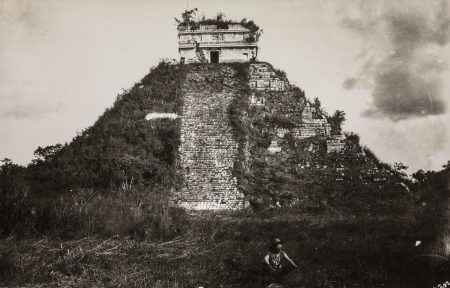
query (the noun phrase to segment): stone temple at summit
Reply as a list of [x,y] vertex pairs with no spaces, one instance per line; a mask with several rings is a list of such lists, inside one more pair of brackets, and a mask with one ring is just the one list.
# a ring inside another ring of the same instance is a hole
[[197,27],[179,25],[178,30],[180,63],[194,63],[196,62],[211,63],[238,62],[245,62],[256,59],[258,51],[257,39],[253,38],[250,29],[239,23],[230,23],[223,27],[218,27],[218,25],[209,25],[201,24]]

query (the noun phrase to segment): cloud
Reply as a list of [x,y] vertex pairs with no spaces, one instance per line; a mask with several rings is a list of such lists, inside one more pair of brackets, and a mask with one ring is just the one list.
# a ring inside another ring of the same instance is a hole
[[348,89],[366,88],[371,90],[372,101],[369,109],[363,112],[364,116],[390,119],[396,121],[411,118],[442,114],[446,112],[447,103],[442,88],[442,75],[446,68],[446,63],[442,56],[445,47],[450,41],[450,11],[447,0],[426,2],[376,1],[369,5],[367,1],[353,2],[359,4],[345,10],[341,22],[342,26],[359,36],[363,40],[365,57],[360,66],[358,73],[346,79],[343,83],[343,88]]
[[353,89],[357,86],[358,82],[358,79],[353,77],[350,77],[346,79],[342,84],[343,88],[346,89]]
[[51,6],[48,1],[40,2],[28,0],[3,0],[0,4],[0,10],[1,22],[3,26],[3,29],[14,26],[20,25],[22,28],[27,29],[34,31],[38,31],[43,28],[43,24],[47,15],[52,12],[50,11]]
[[391,163],[398,162],[402,162],[411,168],[408,171],[412,173],[418,169],[431,170],[439,170],[450,158],[450,135],[448,132],[448,124],[450,120],[450,115],[446,114],[444,115],[431,115],[428,117],[420,117],[412,118],[407,121],[398,121],[393,123],[390,119],[386,118],[382,119],[375,119],[365,118],[365,129],[361,134],[361,138],[363,142],[369,141],[375,153],[381,152],[383,155],[383,160]]

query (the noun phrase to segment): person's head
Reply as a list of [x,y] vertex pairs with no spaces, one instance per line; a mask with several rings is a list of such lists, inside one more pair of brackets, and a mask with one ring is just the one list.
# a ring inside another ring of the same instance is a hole
[[269,246],[270,251],[274,253],[279,252],[282,250],[282,241],[278,238],[274,238],[272,242],[270,248]]

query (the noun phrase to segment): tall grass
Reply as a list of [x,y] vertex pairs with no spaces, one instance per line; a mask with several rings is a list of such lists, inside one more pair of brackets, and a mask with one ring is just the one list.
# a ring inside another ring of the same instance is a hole
[[[23,195],[11,195],[10,203],[16,201],[14,205],[10,206],[8,211],[2,211],[2,215],[12,226],[2,230],[4,236],[19,236],[44,235],[62,238],[77,238],[97,234],[105,236],[119,235],[156,240],[169,238],[179,234],[186,228],[187,222],[184,211],[174,208],[169,208],[169,199],[165,191],[149,191],[145,193],[141,190],[123,190],[119,189],[100,193],[91,189],[78,189],[68,194],[62,194],[54,198],[28,198]],[[20,216],[16,211],[21,211]],[[8,212],[13,214],[8,216]]]

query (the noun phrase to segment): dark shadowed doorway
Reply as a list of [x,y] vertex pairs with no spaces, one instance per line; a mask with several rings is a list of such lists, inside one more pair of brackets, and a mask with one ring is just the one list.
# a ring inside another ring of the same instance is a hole
[[211,51],[210,54],[211,63],[219,63],[219,51]]

